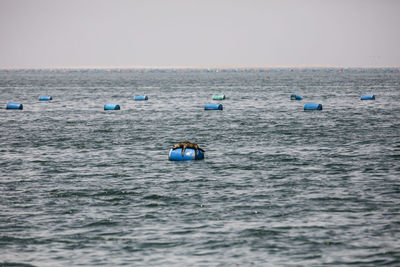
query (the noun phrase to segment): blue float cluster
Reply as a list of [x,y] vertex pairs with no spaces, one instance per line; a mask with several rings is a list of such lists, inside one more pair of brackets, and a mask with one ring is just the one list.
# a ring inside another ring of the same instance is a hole
[[[323,109],[322,104],[316,103],[307,103],[304,105],[304,109],[305,111],[316,110],[321,110]],[[371,94],[361,95],[361,100],[375,100],[375,95]],[[296,94],[292,94],[290,97],[291,100],[301,100],[304,98],[301,96]]]
[[[176,161],[199,160],[204,159],[204,151],[192,149],[188,147],[182,156],[182,149],[180,148],[178,149],[171,149],[169,153],[169,160]],[[318,103],[306,103],[304,106],[304,111],[322,110],[322,104]],[[204,106],[204,110],[223,110],[223,105],[219,103],[209,103]],[[6,104],[6,109],[14,109],[23,110],[23,104],[11,102]],[[108,103],[104,105],[104,110],[119,110],[122,108],[117,104]],[[137,95],[133,97],[135,101],[147,101],[149,96],[145,95]],[[371,94],[361,95],[361,100],[375,100],[375,95]],[[293,94],[290,97],[291,100],[303,100],[303,97],[301,95]],[[212,100],[221,100],[225,99],[225,95],[218,94],[213,96]],[[48,101],[52,100],[52,96],[40,96],[38,101]]]
[[[318,103],[308,103],[304,105],[304,110],[322,110],[322,104]],[[209,103],[204,106],[204,110],[223,110],[223,105],[221,104]],[[19,103],[10,102],[6,104],[6,109],[16,109],[23,110],[23,104]],[[104,105],[104,110],[121,110],[120,105],[108,103]],[[135,101],[147,101],[149,96],[145,95],[137,95],[133,97]],[[371,94],[366,94],[361,96],[361,100],[375,100],[375,95]],[[293,94],[290,97],[291,100],[303,100],[303,97],[301,95]],[[52,100],[52,96],[40,96],[38,101],[48,101]],[[225,95],[218,94],[213,96],[213,100],[221,100],[225,99]]]

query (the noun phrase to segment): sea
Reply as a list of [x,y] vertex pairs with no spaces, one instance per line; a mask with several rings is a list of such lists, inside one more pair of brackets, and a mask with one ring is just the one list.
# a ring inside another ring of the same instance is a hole
[[[0,266],[309,266],[400,266],[400,70],[392,68],[315,68],[249,69],[19,69],[0,70]],[[204,160],[170,161],[168,156],[172,145],[184,141],[196,142],[205,152]],[[23,103],[23,110],[5,110],[7,102]],[[305,103],[322,104],[323,110],[304,111]],[[221,103],[224,110],[204,110],[204,106],[211,103]],[[121,110],[104,110],[104,104],[120,104]],[[375,94],[375,100],[361,101],[363,94]],[[148,95],[148,101],[134,101],[134,95]],[[213,100],[213,94],[225,94],[225,100]],[[290,100],[291,93],[301,95],[302,101]],[[39,96],[52,96],[52,101],[39,101]]]

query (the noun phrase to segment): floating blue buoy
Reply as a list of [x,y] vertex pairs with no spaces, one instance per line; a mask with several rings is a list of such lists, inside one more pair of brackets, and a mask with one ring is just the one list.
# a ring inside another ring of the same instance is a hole
[[134,99],[136,101],[148,100],[148,96],[144,95],[137,95],[139,96],[135,96]]
[[371,94],[367,94],[369,95],[363,95],[361,96],[361,100],[375,100],[375,95]]
[[291,96],[291,100],[302,100],[303,99],[302,96],[293,94]]
[[18,109],[22,110],[23,109],[23,105],[19,103],[7,103],[6,109]]
[[213,96],[213,100],[224,100],[225,99],[225,95],[223,94],[216,94],[214,95]]
[[171,149],[169,153],[169,160],[174,161],[179,161],[196,160],[200,160],[204,159],[204,152],[203,152],[200,150],[196,150],[191,148],[187,148],[185,151],[184,155],[182,157],[182,148],[178,148],[176,149]]
[[47,101],[52,100],[52,97],[50,96],[40,96],[39,99],[39,101]]
[[221,104],[206,104],[204,109],[207,110],[223,110],[223,105]]
[[105,110],[120,110],[120,106],[115,104],[105,104],[104,109]]
[[322,110],[322,104],[308,103],[306,105],[305,103],[304,110]]

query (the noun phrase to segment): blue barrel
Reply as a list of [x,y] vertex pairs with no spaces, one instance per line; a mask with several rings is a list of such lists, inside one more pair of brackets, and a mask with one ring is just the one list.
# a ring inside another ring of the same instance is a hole
[[135,96],[134,99],[135,101],[139,101],[148,100],[148,96],[144,95],[137,95],[139,96]]
[[47,101],[52,100],[52,97],[50,96],[40,96],[39,99],[39,101]]
[[23,105],[19,103],[7,103],[6,109],[18,109],[22,110],[23,109]]
[[120,110],[120,106],[115,104],[105,104],[104,109],[105,110]]
[[169,160],[174,161],[181,161],[196,160],[200,160],[204,159],[204,152],[203,152],[199,150],[196,151],[195,149],[189,148],[186,149],[184,154],[182,157],[182,148],[178,148],[176,149],[171,149],[169,153]]
[[291,96],[291,100],[302,100],[303,99],[302,96],[293,94]]
[[221,104],[206,104],[204,109],[207,110],[223,110],[223,105]]
[[361,96],[361,100],[375,100],[375,95],[371,94],[367,94],[369,95],[363,95]]
[[322,110],[322,104],[308,103],[306,105],[305,103],[304,110]]

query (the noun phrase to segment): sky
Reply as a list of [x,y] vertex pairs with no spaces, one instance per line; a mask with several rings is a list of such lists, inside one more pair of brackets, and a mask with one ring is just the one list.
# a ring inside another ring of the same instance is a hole
[[217,66],[236,67],[260,66],[271,67],[303,67],[307,66],[348,67],[400,67],[400,1],[394,0],[224,0],[19,0],[0,0],[0,68],[128,67],[213,67]]

